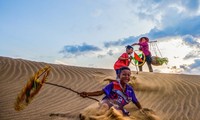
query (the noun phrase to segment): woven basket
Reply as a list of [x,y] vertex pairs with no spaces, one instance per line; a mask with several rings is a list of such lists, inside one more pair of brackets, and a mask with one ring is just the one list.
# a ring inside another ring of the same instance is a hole
[[160,66],[164,63],[159,62],[159,58],[160,60],[161,58],[157,56],[152,56],[152,63],[151,64],[155,66]]

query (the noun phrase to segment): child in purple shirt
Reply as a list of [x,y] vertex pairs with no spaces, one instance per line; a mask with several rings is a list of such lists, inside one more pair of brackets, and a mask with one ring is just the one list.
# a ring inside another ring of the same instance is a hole
[[83,92],[79,94],[83,97],[92,96],[98,96],[104,94],[105,94],[104,98],[102,100],[101,105],[106,105],[108,109],[113,106],[117,109],[122,111],[124,115],[129,115],[129,112],[124,109],[124,106],[128,104],[128,103],[132,101],[141,111],[142,113],[143,111],[142,106],[140,104],[135,95],[134,91],[131,86],[130,86],[127,84],[130,80],[131,71],[130,70],[128,67],[121,67],[120,70],[119,75],[120,81],[116,81],[112,82],[103,88],[102,90],[93,92]]
[[[131,45],[133,46],[134,45],[139,45],[140,47],[140,49],[144,54],[146,58],[146,60],[149,70],[149,72],[153,72],[153,71],[151,63],[152,62],[151,53],[149,50],[149,44],[148,46],[149,39],[146,37],[142,37],[139,39],[139,43],[135,43]],[[142,71],[142,66],[139,66],[139,70]],[[139,63],[140,65],[140,62]]]

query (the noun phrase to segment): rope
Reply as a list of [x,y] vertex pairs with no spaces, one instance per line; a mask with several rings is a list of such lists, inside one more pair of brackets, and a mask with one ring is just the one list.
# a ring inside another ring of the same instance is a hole
[[[67,87],[56,84],[48,82],[45,82],[45,84],[46,84],[59,87],[64,88],[78,94],[80,94],[80,92],[79,92]],[[94,100],[98,102],[100,101],[98,99],[87,96],[87,98]]]
[[158,56],[157,51],[159,52],[161,58],[162,56],[162,55],[160,50],[157,44],[157,41],[152,41],[148,42],[150,43],[150,50],[151,50],[156,54],[154,55]]
[[152,44],[150,42],[150,51],[152,51]]
[[154,47],[154,43],[150,42],[149,41],[150,45],[150,49],[151,53],[154,53],[157,57],[156,52]]
[[162,57],[162,55],[159,48],[158,47],[157,43],[156,46],[159,52],[161,57]]
[[157,43],[153,43],[153,49],[156,56],[158,56],[157,53],[156,46],[155,48],[156,44]]

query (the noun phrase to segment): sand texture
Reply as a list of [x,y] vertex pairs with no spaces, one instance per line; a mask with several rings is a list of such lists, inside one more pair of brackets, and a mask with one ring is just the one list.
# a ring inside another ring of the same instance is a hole
[[[14,106],[17,96],[30,78],[40,69],[48,65],[52,68],[51,69],[47,82],[53,83],[59,85],[72,89],[78,92],[87,91],[92,91],[101,90],[104,86],[108,84],[107,80],[115,78],[115,71],[111,69],[89,68],[45,63],[41,62],[37,62],[20,59],[16,59],[5,57],[0,57],[0,108],[0,119],[3,120],[79,120],[80,113],[85,116],[85,119],[98,120],[200,120],[200,76],[196,75],[171,74],[161,73],[156,73],[140,72],[138,75],[134,70],[131,75],[136,77],[136,79],[132,79],[130,82],[134,89],[137,97],[146,112],[145,115],[140,113],[135,105],[131,103],[125,107],[131,112],[131,117],[123,117],[119,111],[112,109],[101,114],[98,108],[98,102],[88,98],[81,98],[78,94],[67,89],[47,84],[44,84],[39,92],[25,109],[21,111],[15,111]],[[100,101],[103,96],[93,97]]]

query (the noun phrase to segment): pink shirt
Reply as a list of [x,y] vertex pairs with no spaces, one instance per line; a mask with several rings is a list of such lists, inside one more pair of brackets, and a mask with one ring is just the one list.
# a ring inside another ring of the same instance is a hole
[[140,45],[140,50],[142,50],[146,57],[147,56],[151,54],[149,50],[149,47],[147,42],[141,42],[137,44]]
[[[124,66],[128,66],[129,64],[129,60],[128,59],[126,60],[122,60],[119,59],[115,62],[114,67],[115,71],[117,69],[119,69]],[[126,58],[130,58],[129,57],[127,53],[123,53],[120,57]]]

